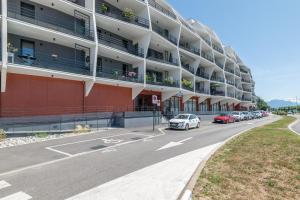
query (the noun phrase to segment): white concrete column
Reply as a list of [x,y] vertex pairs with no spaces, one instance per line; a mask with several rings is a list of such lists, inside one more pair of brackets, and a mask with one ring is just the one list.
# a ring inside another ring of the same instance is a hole
[[6,86],[7,68],[8,59],[7,56],[7,0],[2,0],[2,27],[1,36],[2,42],[1,40],[2,47],[1,45],[2,51],[2,59],[1,76],[1,92],[5,92],[6,90]]

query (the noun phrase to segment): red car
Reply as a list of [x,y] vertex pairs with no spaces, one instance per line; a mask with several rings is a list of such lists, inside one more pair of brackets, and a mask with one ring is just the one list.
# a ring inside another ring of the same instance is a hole
[[223,123],[225,124],[230,123],[234,123],[235,121],[235,119],[232,115],[228,114],[220,114],[220,115],[214,118],[214,123]]

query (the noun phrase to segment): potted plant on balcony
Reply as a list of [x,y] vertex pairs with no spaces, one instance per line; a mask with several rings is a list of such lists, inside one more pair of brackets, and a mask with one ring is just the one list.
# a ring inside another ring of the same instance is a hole
[[166,78],[165,78],[163,82],[165,82],[163,83],[170,86],[174,85],[174,82],[173,77],[168,77]]
[[185,87],[189,89],[193,89],[193,86],[192,81],[186,80],[187,79],[182,79],[182,85]]
[[104,3],[102,3],[100,8],[101,12],[105,14],[108,10],[108,6]]
[[133,20],[135,15],[133,9],[129,8],[125,8],[123,12],[123,16],[127,19],[129,20],[127,21],[132,21]]
[[133,72],[128,72],[128,76],[130,81],[136,81],[137,79],[137,73],[132,71]]
[[8,43],[7,45],[7,49],[8,53],[7,52],[8,56],[8,62],[13,63],[14,63],[14,55],[17,51],[18,53],[18,48],[15,48],[13,44],[12,43]]
[[148,73],[146,76],[146,82],[150,83],[154,82],[154,78],[150,75]]

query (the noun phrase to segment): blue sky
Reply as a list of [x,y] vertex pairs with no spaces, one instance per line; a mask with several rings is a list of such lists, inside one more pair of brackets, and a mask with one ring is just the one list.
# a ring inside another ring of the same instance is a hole
[[186,18],[194,18],[211,27],[218,35],[224,44],[228,44],[234,48],[246,64],[251,68],[256,84],[256,94],[262,97],[266,100],[277,99],[284,99],[297,97],[300,98],[300,0],[168,0],[169,3]]

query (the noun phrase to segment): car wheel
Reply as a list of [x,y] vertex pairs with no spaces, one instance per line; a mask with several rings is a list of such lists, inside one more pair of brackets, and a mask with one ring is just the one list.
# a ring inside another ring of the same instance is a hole
[[199,121],[196,128],[200,128],[200,123]]
[[186,124],[185,129],[187,132],[189,129],[189,124]]

